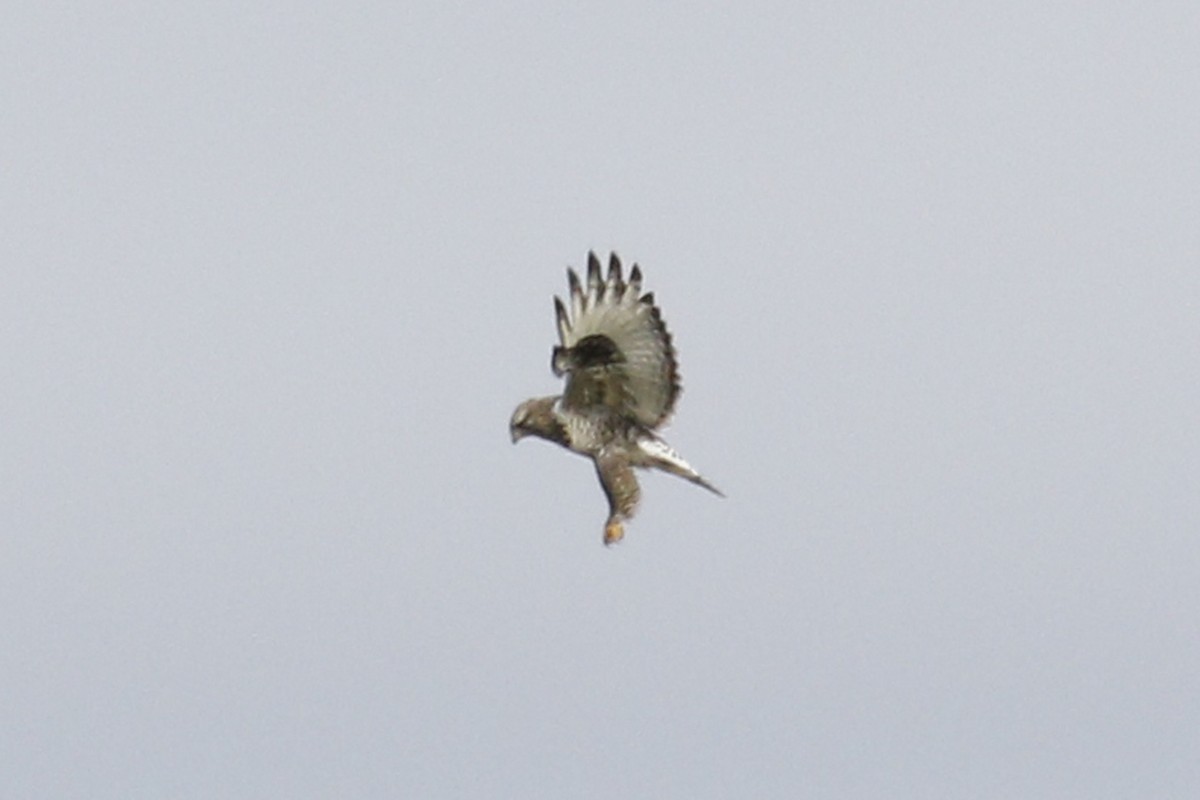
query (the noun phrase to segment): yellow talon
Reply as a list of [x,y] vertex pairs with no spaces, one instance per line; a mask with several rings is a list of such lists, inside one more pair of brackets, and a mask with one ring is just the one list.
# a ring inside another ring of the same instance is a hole
[[621,541],[624,535],[623,525],[618,520],[610,520],[606,525],[604,533],[604,545],[609,546],[615,543]]

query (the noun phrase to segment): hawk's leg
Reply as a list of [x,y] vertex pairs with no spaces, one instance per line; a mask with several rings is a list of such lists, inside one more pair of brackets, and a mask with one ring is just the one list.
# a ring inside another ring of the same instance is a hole
[[609,513],[604,532],[604,545],[611,545],[621,540],[624,535],[623,521],[633,516],[640,493],[634,472],[626,454],[614,448],[603,448],[595,458],[597,472],[609,503]]

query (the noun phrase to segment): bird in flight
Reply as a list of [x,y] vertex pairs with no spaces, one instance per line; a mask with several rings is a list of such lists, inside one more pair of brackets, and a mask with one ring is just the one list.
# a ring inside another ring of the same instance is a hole
[[567,378],[562,395],[528,399],[516,408],[509,423],[513,444],[529,435],[546,439],[593,460],[610,508],[604,531],[604,543],[608,546],[624,538],[624,522],[633,516],[641,493],[633,467],[658,469],[683,478],[723,496],[656,433],[671,415],[681,389],[673,344],[651,292],[642,295],[642,273],[635,263],[626,282],[620,260],[614,252],[610,258],[606,277],[595,254],[589,252],[586,283],[568,268],[569,302],[554,297],[559,343],[552,351],[551,366],[555,376]]

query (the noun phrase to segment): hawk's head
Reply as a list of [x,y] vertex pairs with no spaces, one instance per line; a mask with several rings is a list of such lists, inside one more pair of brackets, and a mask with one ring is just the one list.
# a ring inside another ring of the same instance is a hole
[[567,440],[566,432],[554,412],[554,405],[560,398],[552,396],[527,400],[516,408],[510,420],[510,434],[514,444],[530,434],[565,445]]

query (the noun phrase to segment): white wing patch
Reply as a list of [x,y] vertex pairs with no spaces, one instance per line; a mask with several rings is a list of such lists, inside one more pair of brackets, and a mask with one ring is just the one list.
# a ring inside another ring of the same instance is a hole
[[642,437],[637,442],[637,447],[649,460],[655,466],[667,467],[671,471],[690,476],[698,476],[697,472],[684,460],[682,456],[664,441],[653,437]]
[[637,440],[636,446],[641,457],[635,459],[635,463],[640,466],[657,468],[686,479],[709,490],[715,494],[724,497],[723,493],[704,478],[677,452],[664,441],[654,436],[643,436]]

